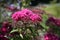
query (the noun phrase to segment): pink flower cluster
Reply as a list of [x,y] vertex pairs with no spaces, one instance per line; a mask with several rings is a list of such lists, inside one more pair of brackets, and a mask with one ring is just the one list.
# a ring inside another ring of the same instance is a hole
[[0,27],[0,32],[2,32],[4,34],[8,33],[12,30],[12,26],[8,23],[10,22],[3,22],[1,29]]
[[15,12],[12,16],[12,19],[16,21],[26,21],[30,20],[34,22],[41,21],[41,16],[40,16],[37,14],[35,14],[31,11],[27,9],[23,9],[23,10]]
[[2,23],[2,27],[0,29],[0,40],[9,40],[9,39],[5,37],[5,35],[6,37],[8,33],[9,34],[12,29],[12,26],[9,24],[10,23],[6,21]]
[[45,35],[45,40],[59,40],[59,37],[54,34],[48,33]]
[[51,24],[56,26],[60,26],[60,19],[54,17],[50,17],[47,21],[46,25],[47,23],[47,25]]

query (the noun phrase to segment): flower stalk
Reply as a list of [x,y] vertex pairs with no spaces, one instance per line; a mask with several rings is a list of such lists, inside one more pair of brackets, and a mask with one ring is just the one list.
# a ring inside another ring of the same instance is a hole
[[23,9],[29,7],[30,3],[31,0],[21,0],[22,5],[21,9]]

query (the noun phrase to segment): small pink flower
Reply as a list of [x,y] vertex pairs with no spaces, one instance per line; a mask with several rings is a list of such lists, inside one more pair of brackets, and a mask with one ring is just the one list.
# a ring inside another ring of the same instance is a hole
[[34,22],[41,21],[41,17],[39,15],[35,14],[34,13],[31,17],[30,15],[30,19]]
[[4,37],[4,35],[2,34],[0,34],[0,37]]
[[56,26],[60,26],[60,19],[54,17],[50,17],[47,21],[46,23],[48,26],[52,25]]
[[31,16],[33,13],[31,10],[25,9],[21,11],[26,15]]
[[28,15],[26,15],[22,13],[21,13],[19,17],[22,21],[26,20],[27,16]]
[[56,25],[59,26],[60,26],[60,19],[56,19]]
[[5,27],[1,28],[1,31],[5,33],[6,31],[7,33],[7,29],[8,28]]
[[17,13],[16,11],[13,15],[12,13],[12,19],[16,21],[18,21],[19,20],[20,12],[19,10]]
[[8,23],[10,22],[4,21],[1,28],[0,27],[0,32],[5,35],[7,33],[11,31],[12,29],[12,25],[10,24]]
[[48,33],[44,36],[45,38],[45,40],[58,40],[59,37],[57,35],[49,33]]
[[44,39],[47,40],[49,39],[48,36]]

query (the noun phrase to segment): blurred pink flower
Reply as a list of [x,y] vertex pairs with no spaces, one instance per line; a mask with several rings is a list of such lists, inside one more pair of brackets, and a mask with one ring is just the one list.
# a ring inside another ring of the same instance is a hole
[[48,32],[45,36],[45,40],[58,40],[59,37],[57,35],[49,33]]
[[56,25],[59,26],[60,26],[60,19],[56,19]]
[[9,33],[12,29],[12,25],[10,24],[8,24],[10,23],[6,21],[4,22],[3,23],[1,29],[0,27],[0,32],[3,34]]
[[24,20],[28,19],[29,16],[32,15],[33,12],[27,9],[23,9],[25,10],[15,12],[12,16],[12,19],[18,21],[16,20],[21,20],[26,19]]
[[30,19],[34,22],[41,21],[41,17],[39,15],[35,14],[34,13],[31,17],[30,15]]
[[60,26],[60,19],[54,17],[50,17],[50,19],[49,17],[46,23],[48,26],[52,25],[56,26]]
[[13,14],[12,15],[12,19],[16,21],[20,20],[19,19],[18,20],[20,11],[18,11]]
[[45,39],[46,40],[48,40],[49,39],[47,35]]
[[39,15],[35,14],[31,11],[28,9],[23,9],[23,10],[15,12],[12,16],[12,19],[16,21],[21,21],[19,20],[26,21],[32,19],[30,20],[35,22],[36,21],[41,21],[41,17]]
[[9,24],[9,22],[5,21],[4,21],[2,25],[2,27],[7,27]]

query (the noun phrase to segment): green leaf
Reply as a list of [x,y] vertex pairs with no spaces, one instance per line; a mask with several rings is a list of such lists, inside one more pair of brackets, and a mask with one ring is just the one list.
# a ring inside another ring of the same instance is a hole
[[12,40],[13,40],[13,38],[9,39]]
[[20,36],[23,40],[23,35],[21,34],[20,35]]
[[14,40],[24,40],[19,36],[17,37],[15,37]]
[[19,29],[14,29],[9,33],[17,32],[18,30]]
[[47,18],[48,20],[48,15],[44,14],[43,14],[42,18],[43,17],[41,24],[40,22],[40,24],[46,31],[48,28],[48,26],[46,24]]
[[31,35],[27,34],[25,36],[24,34],[24,39],[22,40],[31,40],[31,36],[30,38]]
[[36,36],[37,35],[36,31],[37,30],[33,27],[28,28],[30,29],[33,36]]

